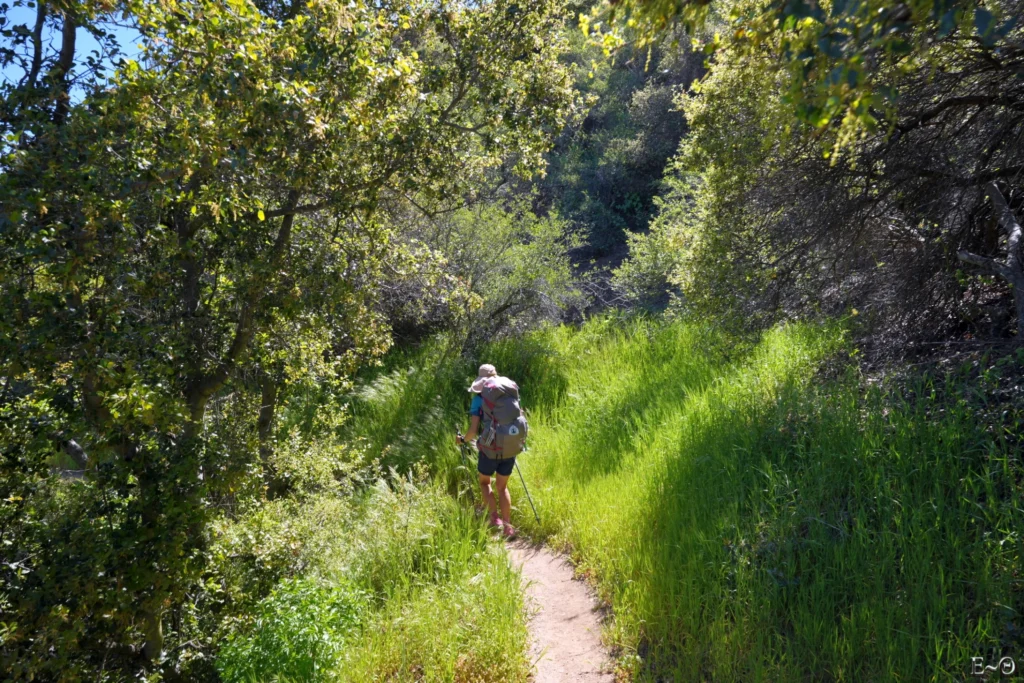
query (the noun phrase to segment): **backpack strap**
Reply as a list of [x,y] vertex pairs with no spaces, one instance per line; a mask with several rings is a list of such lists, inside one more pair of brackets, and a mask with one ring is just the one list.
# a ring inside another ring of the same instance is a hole
[[[494,419],[494,410],[497,404],[497,403],[488,399],[482,390],[480,394],[482,400],[484,411],[493,421]],[[492,384],[491,379],[484,383],[484,388],[491,388]]]

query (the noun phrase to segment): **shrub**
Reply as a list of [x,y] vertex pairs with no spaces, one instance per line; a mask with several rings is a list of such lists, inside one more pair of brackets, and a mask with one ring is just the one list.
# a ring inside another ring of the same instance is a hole
[[281,680],[321,681],[335,664],[342,651],[347,636],[358,628],[365,610],[364,593],[352,587],[343,585],[331,586],[311,578],[285,579],[266,599],[259,603],[252,621],[240,623],[238,630],[230,634],[218,657],[217,668],[226,683]]

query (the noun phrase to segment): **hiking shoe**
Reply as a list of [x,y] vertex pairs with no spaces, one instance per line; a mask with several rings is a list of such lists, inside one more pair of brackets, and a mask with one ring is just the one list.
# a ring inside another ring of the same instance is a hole
[[517,535],[517,530],[509,523],[505,523],[503,529],[503,533],[505,538],[509,540],[514,539]]
[[502,520],[500,518],[497,513],[491,513],[489,521],[490,526],[497,528],[502,528],[503,524]]

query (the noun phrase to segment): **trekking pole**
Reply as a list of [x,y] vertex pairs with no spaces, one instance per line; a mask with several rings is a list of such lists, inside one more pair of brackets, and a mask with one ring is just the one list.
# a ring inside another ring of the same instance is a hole
[[528,500],[529,501],[537,522],[540,526],[540,519],[533,502],[520,469],[518,465],[518,462],[514,462],[514,465],[518,473]]
[[[469,475],[472,480],[472,462],[468,452],[468,446],[465,442],[459,426],[456,424],[456,433],[459,438],[460,448],[460,452],[470,474]],[[475,495],[472,494],[473,488],[472,481],[470,487],[471,497],[475,502]]]
[[463,457],[463,460],[469,463],[469,461],[466,450],[467,446],[463,438],[460,428],[456,424],[456,434],[459,439],[460,447],[460,451]]

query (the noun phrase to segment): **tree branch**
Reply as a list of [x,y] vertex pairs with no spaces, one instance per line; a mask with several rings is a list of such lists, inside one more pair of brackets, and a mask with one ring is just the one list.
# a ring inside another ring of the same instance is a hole
[[993,105],[1005,106],[1009,108],[1017,109],[1021,108],[1021,104],[1013,98],[987,95],[974,95],[970,96],[952,97],[937,104],[905,122],[897,125],[896,128],[901,134],[917,128],[935,118],[948,109],[956,107],[977,106],[983,107]]
[[1012,288],[1016,314],[1018,342],[1024,343],[1024,269],[1021,264],[1020,249],[1023,231],[1019,222],[1013,214],[1004,198],[994,183],[989,183],[985,190],[992,202],[995,213],[999,223],[1007,233],[1007,254],[1006,261],[1002,262],[992,258],[983,257],[964,250],[958,251],[958,258],[962,261],[984,268],[1003,277]]
[[65,11],[62,29],[62,41],[55,72],[60,91],[56,95],[57,101],[53,119],[56,124],[63,124],[70,109],[69,81],[68,76],[73,66],[76,40],[77,23],[68,11]]
[[45,22],[47,11],[46,4],[40,0],[37,7],[37,12],[36,23],[34,27],[32,35],[33,49],[33,54],[30,71],[27,77],[27,87],[32,88],[35,86],[42,63],[42,32]]
[[997,274],[1004,277],[1008,277],[1008,273],[1006,265],[995,259],[990,257],[985,257],[966,250],[960,250],[957,254],[959,260],[966,263],[977,266],[993,274]]
[[1013,260],[1017,255],[1017,250],[1021,241],[1022,229],[1009,207],[1004,197],[995,184],[991,181],[986,187],[986,192],[993,204],[998,222],[1006,231],[1008,238],[1008,256]]
[[[317,203],[301,206],[297,206],[290,209],[286,206],[280,209],[268,211],[264,213],[264,219],[271,219],[291,215],[301,215],[316,212],[327,208],[331,206],[333,202],[329,200],[325,200]],[[256,214],[246,214],[249,219],[255,218]]]
[[[192,383],[187,393],[193,424],[201,422],[209,398],[223,386],[236,366],[243,361],[249,350],[249,346],[256,332],[255,323],[256,309],[260,302],[262,286],[252,286],[245,298],[232,342],[224,357],[213,371],[201,377]],[[267,260],[267,266],[272,278],[280,268],[289,247],[292,229],[300,194],[298,190],[291,190],[288,195],[283,209],[284,215],[272,250]]]
[[991,185],[994,180],[1002,178],[1012,178],[1021,175],[1024,171],[1024,165],[1019,165],[995,170],[983,171],[975,174],[967,178],[958,180],[960,184],[966,186],[974,186],[986,183]]
[[69,439],[61,443],[61,448],[75,463],[78,469],[87,469],[89,460],[88,456],[82,447],[73,439]]

